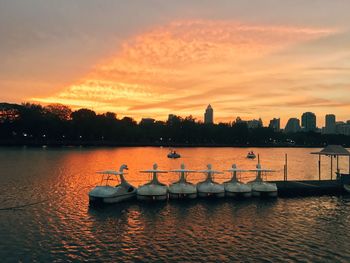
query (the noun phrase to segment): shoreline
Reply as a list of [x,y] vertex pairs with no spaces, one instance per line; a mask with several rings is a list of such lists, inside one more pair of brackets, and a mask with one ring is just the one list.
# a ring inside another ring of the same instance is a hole
[[[32,148],[41,147],[75,147],[153,147],[176,148],[194,148],[198,147],[207,148],[268,148],[321,148],[326,145],[296,145],[298,144],[292,145],[287,143],[275,144],[229,144],[207,143],[208,144],[200,143],[197,144],[193,143],[174,143],[168,144],[157,142],[153,143],[127,142],[100,141],[59,141],[42,140],[38,141],[0,141],[0,147],[34,147]],[[350,147],[350,145],[342,145],[345,147]]]

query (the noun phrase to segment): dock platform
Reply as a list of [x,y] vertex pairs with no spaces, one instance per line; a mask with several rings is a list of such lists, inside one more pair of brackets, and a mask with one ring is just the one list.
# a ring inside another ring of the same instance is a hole
[[347,193],[344,188],[341,180],[303,180],[301,181],[269,181],[272,183],[276,183],[278,191],[278,196],[301,196],[334,195],[339,195]]
[[[333,195],[350,194],[350,152],[341,145],[329,145],[320,151],[311,153],[319,156],[318,165],[318,180],[288,180],[287,175],[287,153],[285,157],[284,174],[284,180],[278,181],[269,181],[272,183],[276,183],[278,191],[278,196],[302,196],[329,195]],[[330,179],[324,180],[321,179],[321,156],[329,157],[330,161]],[[349,173],[340,173],[339,160],[340,157],[349,157]],[[337,160],[336,161],[336,171],[334,177],[333,168],[333,159]]]

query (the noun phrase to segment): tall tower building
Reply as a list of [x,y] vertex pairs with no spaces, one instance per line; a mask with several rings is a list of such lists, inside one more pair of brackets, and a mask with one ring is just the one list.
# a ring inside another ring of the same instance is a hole
[[213,110],[210,104],[209,104],[207,108],[206,109],[204,116],[204,123],[207,124],[213,124]]
[[325,128],[324,133],[329,134],[335,134],[336,132],[336,116],[333,114],[327,114],[325,117]]
[[290,118],[287,123],[285,127],[285,128],[284,132],[287,133],[294,133],[300,131],[301,127],[300,128],[300,123],[299,119],[295,118]]
[[316,131],[316,115],[314,113],[310,112],[304,112],[302,116],[302,126],[303,130],[307,132],[310,131]]
[[272,118],[274,119],[270,120],[269,128],[273,129],[276,132],[280,131],[280,118],[276,119],[278,118]]

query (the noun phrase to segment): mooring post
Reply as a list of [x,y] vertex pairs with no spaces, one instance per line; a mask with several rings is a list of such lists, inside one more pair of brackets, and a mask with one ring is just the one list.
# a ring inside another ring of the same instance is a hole
[[321,155],[319,154],[318,168],[319,174],[319,180],[321,180]]
[[286,153],[285,155],[285,181],[289,180],[288,179],[288,158]]
[[333,169],[333,156],[329,157],[331,158],[331,179],[332,181]]
[[283,165],[283,181],[285,181],[285,165]]
[[340,173],[339,168],[339,157],[337,154],[337,174],[339,174]]

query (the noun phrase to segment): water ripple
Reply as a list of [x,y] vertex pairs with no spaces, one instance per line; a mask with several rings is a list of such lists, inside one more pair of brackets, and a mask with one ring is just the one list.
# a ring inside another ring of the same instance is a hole
[[[41,201],[45,202],[17,210],[0,212],[0,257],[3,262],[23,261],[56,262],[94,261],[113,262],[133,262],[137,261],[168,262],[187,262],[191,261],[222,262],[242,261],[247,262],[350,262],[350,197],[319,197],[267,200],[259,200],[255,199],[236,201],[228,199],[222,200],[210,200],[200,199],[187,202],[140,203],[132,202],[97,209],[88,207],[88,190],[99,180],[91,173],[104,167],[115,166],[115,161],[129,155],[123,150],[113,149],[56,151],[27,149],[19,154],[16,150],[0,152],[0,206],[10,206]],[[192,160],[194,168],[200,168],[204,155]],[[149,156],[153,154],[153,148],[137,149],[137,151],[150,151]],[[178,164],[164,160],[161,166]],[[143,183],[143,178],[133,178]],[[227,157],[220,148],[221,156]],[[198,150],[197,155],[205,154]],[[295,158],[301,154],[296,151]],[[295,163],[303,162],[298,159]]]

